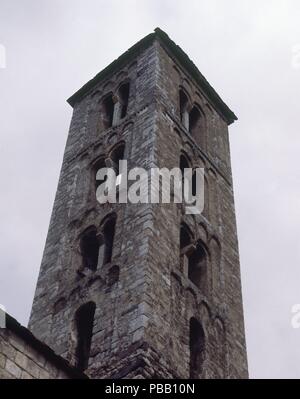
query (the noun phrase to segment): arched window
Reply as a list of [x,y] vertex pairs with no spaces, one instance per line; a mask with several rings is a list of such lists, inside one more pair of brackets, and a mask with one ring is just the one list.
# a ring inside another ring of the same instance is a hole
[[201,378],[203,370],[203,364],[205,356],[205,335],[202,327],[200,323],[193,317],[190,320],[190,333],[189,338],[190,360],[190,378],[197,379]]
[[189,101],[187,96],[181,88],[179,91],[179,101],[180,115],[180,119],[182,123],[186,129],[189,129],[189,123],[188,106]]
[[100,248],[99,240],[97,234],[96,228],[93,226],[86,230],[82,235],[80,241],[80,245],[81,253],[82,257],[83,267],[90,269],[94,271],[97,269],[99,252],[99,246]]
[[201,115],[199,109],[195,106],[194,106],[189,114],[189,131],[191,134],[194,137],[201,132],[199,132],[200,126],[200,121]]
[[76,366],[79,370],[83,371],[87,369],[90,355],[90,350],[92,337],[94,316],[95,312],[96,306],[94,302],[88,302],[80,307],[77,311],[75,317],[76,328],[77,336],[76,361]]
[[[181,154],[180,159],[180,169],[182,174],[182,178],[183,200],[185,199],[184,196],[184,170],[191,167],[190,163],[186,156],[183,154]],[[195,169],[193,169],[192,178],[191,182],[188,183],[191,184],[191,192],[190,194],[195,197],[197,193],[197,177]]]
[[104,99],[103,104],[103,116],[102,114],[104,128],[106,129],[112,126],[113,122],[114,112],[114,106],[113,95],[111,94]]
[[199,105],[194,105],[192,109],[189,114],[189,131],[191,135],[195,140],[202,150],[206,150],[206,126],[205,117]]
[[181,273],[182,271],[185,275],[187,274],[189,259],[190,253],[193,247],[192,244],[192,235],[188,227],[184,223],[181,225],[180,232],[180,265]]
[[108,264],[106,263],[111,263],[113,251],[113,247],[115,231],[116,220],[115,216],[111,216],[105,223],[103,229],[102,228],[103,236],[104,253],[103,256],[103,265]]
[[189,161],[185,155],[183,154],[181,154],[180,159],[180,168],[182,175],[182,200],[184,201],[185,197],[184,199],[184,170],[189,168],[191,167]]
[[127,113],[129,97],[129,95],[130,85],[129,82],[122,84],[119,89],[119,97],[121,110],[120,111],[120,117],[121,119],[125,117]]
[[180,90],[179,93],[179,100],[180,110],[181,122],[183,119],[183,113],[187,110],[188,102],[188,98],[186,94],[185,94],[183,90]]
[[206,251],[202,243],[198,241],[196,247],[190,255],[188,259],[188,278],[204,293],[206,292],[207,284],[207,258]]

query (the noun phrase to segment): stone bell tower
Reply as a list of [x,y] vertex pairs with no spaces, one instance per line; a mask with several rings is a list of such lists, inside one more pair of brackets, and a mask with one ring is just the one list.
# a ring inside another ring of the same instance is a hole
[[[185,53],[159,28],[132,47],[86,84],[68,100],[73,109],[73,114],[29,325],[34,334],[92,378],[247,378],[247,366],[239,260],[228,134],[228,127],[236,118]],[[98,170],[106,165],[113,166],[118,174],[118,162],[121,158],[127,160],[129,169],[136,167],[149,168],[202,167],[205,171],[205,208],[201,215],[186,214],[184,204],[98,204],[96,197],[97,182],[95,177]]]

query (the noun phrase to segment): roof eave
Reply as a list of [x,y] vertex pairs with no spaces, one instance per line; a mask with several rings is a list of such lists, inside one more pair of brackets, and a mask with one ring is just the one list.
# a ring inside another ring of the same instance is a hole
[[154,32],[145,37],[138,42],[110,64],[93,78],[84,85],[67,100],[72,107],[78,102],[99,82],[127,63],[133,60],[140,53],[152,44],[156,39],[170,51],[183,68],[187,71],[206,94],[209,99],[223,117],[227,123],[229,125],[235,121],[237,117],[232,110],[228,107],[202,74],[193,62],[188,56],[176,43],[172,41],[166,33],[157,27]]
[[130,48],[124,53],[105,68],[94,77],[90,80],[71,96],[67,101],[72,107],[79,101],[80,101],[82,97],[100,81],[128,62],[132,61],[136,56],[139,53],[149,46],[154,41],[155,37],[155,33],[151,33],[142,39]]

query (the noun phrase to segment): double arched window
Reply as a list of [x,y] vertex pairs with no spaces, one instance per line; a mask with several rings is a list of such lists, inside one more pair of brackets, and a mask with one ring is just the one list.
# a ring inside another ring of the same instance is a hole
[[185,223],[182,223],[180,231],[180,254],[181,262],[180,262],[182,271],[186,274],[190,281],[200,289],[203,294],[207,294],[207,276],[208,260],[207,251],[205,246],[200,239],[195,242],[193,236],[191,232]]
[[184,127],[190,134],[201,148],[204,149],[206,148],[206,127],[205,116],[199,104],[192,102],[186,92],[181,88],[179,91],[179,102],[180,118],[181,122]]
[[103,99],[101,109],[102,114],[103,128],[107,129],[118,123],[127,115],[128,105],[129,101],[130,87],[130,82],[126,82],[121,84],[115,94],[111,92]]
[[82,259],[82,269],[87,268],[93,271],[96,271],[100,267],[112,262],[113,248],[115,232],[116,220],[115,214],[113,214],[108,216],[102,224],[99,233],[95,226],[91,226],[84,231],[80,238],[80,248]]
[[[92,177],[95,182],[95,193],[97,198],[97,190],[100,185],[107,181],[108,176],[106,174],[102,174],[98,173],[101,169],[112,168],[115,173],[116,178],[121,174],[120,165],[120,161],[124,160],[125,152],[125,142],[121,142],[114,146],[114,147],[110,152],[107,158],[103,156],[96,162],[94,164],[92,173]],[[121,177],[115,182],[112,183],[119,185]],[[107,173],[110,171],[104,171]]]

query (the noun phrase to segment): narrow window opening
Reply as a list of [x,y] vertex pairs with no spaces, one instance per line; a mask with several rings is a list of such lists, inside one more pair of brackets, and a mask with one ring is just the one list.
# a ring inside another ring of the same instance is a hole
[[184,114],[187,110],[188,103],[188,99],[185,93],[181,90],[179,92],[179,96],[180,114],[180,119],[182,123],[185,123],[184,116]]
[[83,371],[87,369],[89,360],[93,328],[93,324],[96,305],[92,302],[90,302],[80,307],[76,313],[75,319],[77,331],[77,337],[76,360],[76,365],[79,370]]
[[83,268],[88,268],[94,271],[97,269],[98,262],[99,248],[99,241],[96,234],[96,228],[92,227],[85,232],[82,237],[81,240],[80,244],[83,263]]
[[203,329],[201,325],[195,318],[190,318],[190,335],[189,339],[190,357],[190,378],[197,379],[201,378],[203,370],[203,365],[205,354],[205,337]]
[[201,243],[198,243],[195,250],[193,252],[189,257],[188,262],[188,278],[199,288],[205,293],[206,287],[206,252]]
[[186,225],[182,224],[184,225],[181,225],[180,234],[180,269],[182,273],[187,274],[189,252],[190,252],[193,246],[192,245],[192,237],[190,232]]
[[128,83],[126,83],[122,85],[119,90],[119,95],[121,106],[121,118],[123,118],[126,116],[128,107],[129,96],[130,84]]
[[192,136],[194,137],[199,134],[200,134],[199,129],[200,131],[200,122],[201,116],[200,112],[197,107],[193,107],[189,115],[189,130]]
[[180,168],[182,175],[182,198],[184,202],[184,170],[190,168],[190,165],[188,159],[182,154],[180,157]]
[[104,128],[108,128],[112,126],[114,113],[114,104],[113,97],[114,96],[110,95],[103,101],[103,114]]
[[104,253],[103,263],[104,265],[111,262],[112,258],[113,248],[115,229],[115,225],[116,221],[115,218],[112,218],[108,221],[107,221],[103,229],[104,243],[105,246]]

